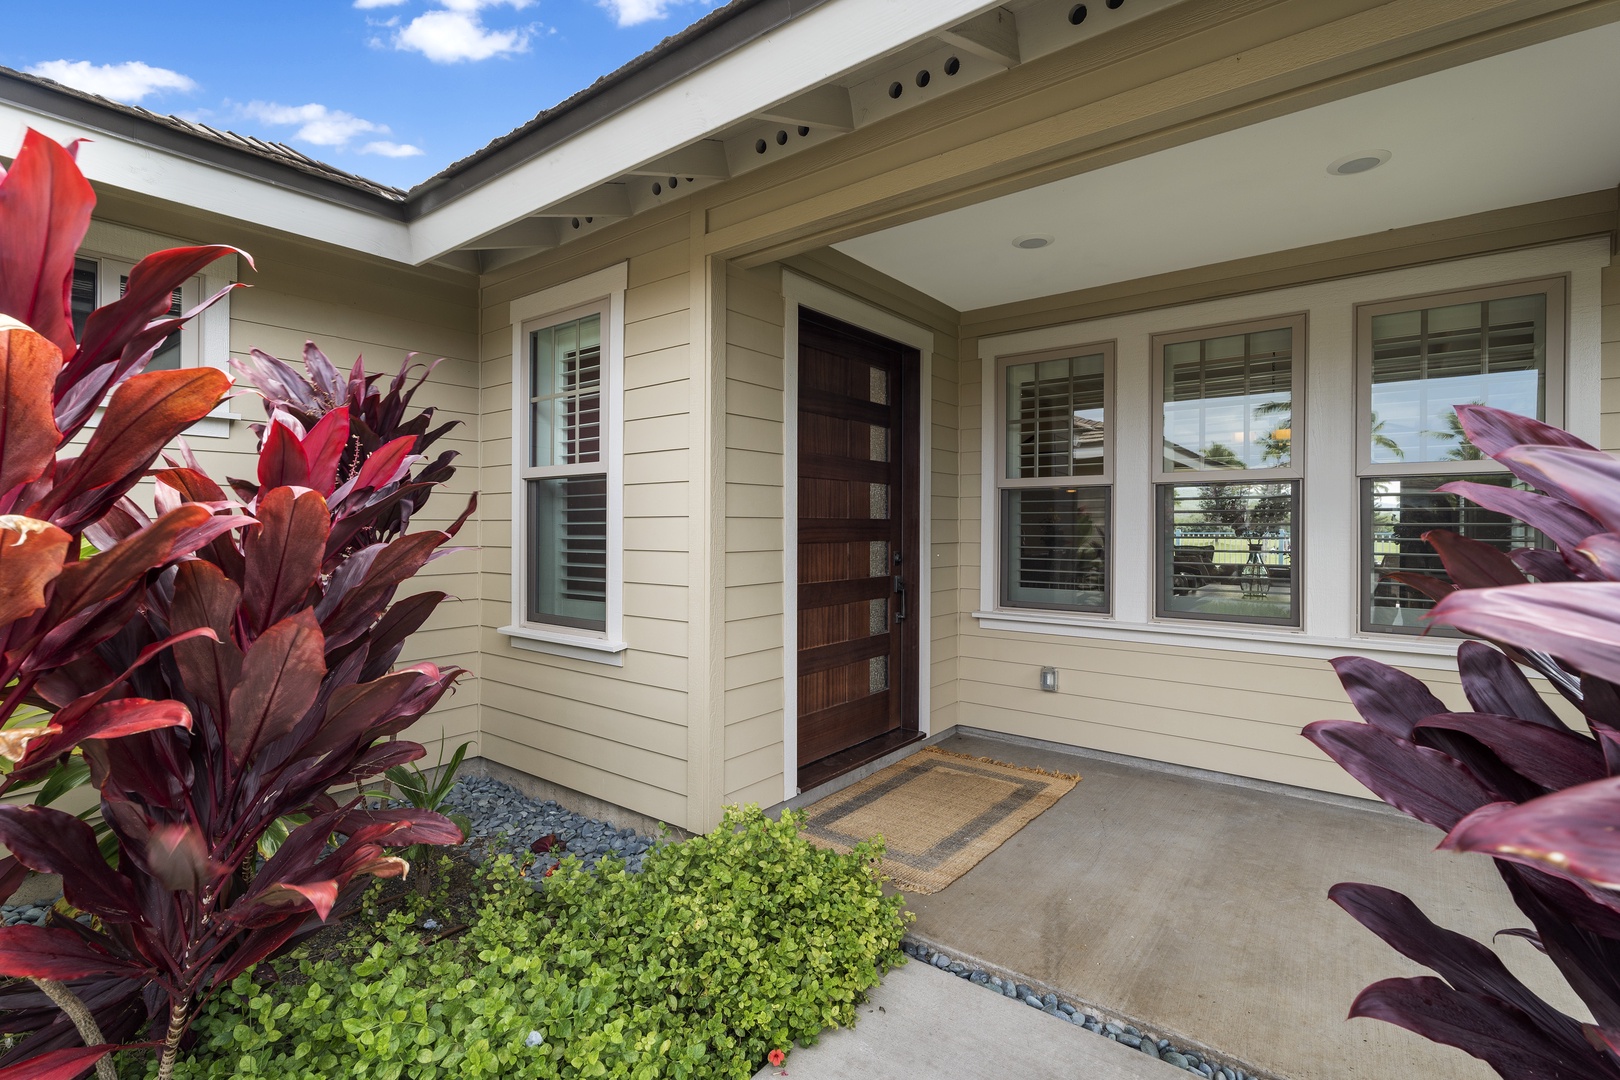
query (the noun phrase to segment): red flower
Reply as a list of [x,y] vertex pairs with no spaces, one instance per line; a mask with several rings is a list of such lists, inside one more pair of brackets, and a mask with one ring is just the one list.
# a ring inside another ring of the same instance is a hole
[[769,1052],[767,1057],[769,1064],[775,1067],[779,1067],[784,1063],[786,1055],[781,1049],[774,1049]]
[[546,869],[543,876],[548,877],[552,876],[558,868],[554,865]]

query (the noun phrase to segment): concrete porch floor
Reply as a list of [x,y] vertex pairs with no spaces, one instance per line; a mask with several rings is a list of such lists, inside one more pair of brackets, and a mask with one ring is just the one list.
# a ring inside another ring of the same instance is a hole
[[[1381,884],[1406,893],[1436,922],[1488,943],[1495,930],[1526,924],[1487,859],[1433,852],[1439,832],[1368,802],[1303,797],[1270,785],[1249,786],[999,739],[958,734],[939,745],[956,752],[1083,775],[1076,788],[956,882],[935,895],[909,897],[914,936],[950,953],[1025,979],[1265,1076],[1302,1080],[1368,1080],[1407,1076],[1435,1080],[1488,1080],[1495,1073],[1471,1056],[1377,1021],[1345,1018],[1360,988],[1384,977],[1431,974],[1392,951],[1325,897],[1332,883],[1350,880]],[[1509,967],[1552,1004],[1585,1019],[1587,1015],[1549,962],[1522,939],[1509,937],[1494,945]]]

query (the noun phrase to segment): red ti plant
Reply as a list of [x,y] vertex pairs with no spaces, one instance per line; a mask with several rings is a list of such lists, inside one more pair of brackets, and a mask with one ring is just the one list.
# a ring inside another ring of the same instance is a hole
[[[1503,931],[1527,938],[1553,961],[1595,1019],[1587,1025],[1555,1009],[1524,986],[1485,945],[1433,924],[1405,896],[1370,884],[1340,883],[1330,898],[1396,949],[1441,976],[1379,981],[1357,996],[1350,1015],[1382,1019],[1478,1056],[1508,1080],[1620,1079],[1620,802],[1620,462],[1559,429],[1482,405],[1457,408],[1466,437],[1534,490],[1457,482],[1444,489],[1534,526],[1555,546],[1506,552],[1443,530],[1425,534],[1443,561],[1447,577],[1398,576],[1438,601],[1429,618],[1485,640],[1464,642],[1458,655],[1462,686],[1473,711],[1449,711],[1419,680],[1373,661],[1348,656],[1333,663],[1364,723],[1322,720],[1303,733],[1388,804],[1445,832],[1442,849],[1490,854],[1530,928]],[[1550,708],[1521,668],[1539,671],[1584,720],[1584,730],[1573,730]]]
[[[413,475],[420,432],[348,452],[354,434],[347,408],[329,409],[310,425],[277,415],[263,437],[256,487],[238,504],[187,453],[149,474],[160,449],[222,400],[230,379],[213,369],[139,373],[159,344],[184,321],[164,318],[173,288],[227,248],[180,249],[151,256],[133,270],[125,299],[93,313],[77,341],[67,309],[72,266],[94,199],[68,151],[31,132],[0,188],[0,316],[0,335],[0,661],[5,667],[1,724],[26,705],[46,713],[45,723],[0,729],[0,749],[12,762],[0,795],[85,764],[115,851],[109,862],[86,821],[46,806],[0,805],[0,840],[13,854],[0,867],[8,897],[26,869],[61,874],[67,903],[96,918],[89,926],[54,916],[49,926],[0,928],[0,975],[29,979],[0,988],[0,1031],[28,1035],[0,1059],[0,1080],[111,1071],[109,1044],[147,1036],[161,1046],[159,1076],[168,1077],[198,1002],[343,907],[368,877],[401,874],[408,868],[385,848],[460,842],[460,830],[437,813],[366,810],[356,786],[424,750],[395,737],[446,694],[461,671],[423,663],[393,670],[405,637],[426,619],[443,595],[432,592],[393,603],[398,587],[444,548],[456,528],[404,534],[391,517],[402,500],[424,498],[431,483]],[[112,389],[102,422],[76,457],[60,454]],[[259,839],[288,820],[300,821],[270,859],[258,865]],[[127,495],[144,474],[155,478],[154,518]]]

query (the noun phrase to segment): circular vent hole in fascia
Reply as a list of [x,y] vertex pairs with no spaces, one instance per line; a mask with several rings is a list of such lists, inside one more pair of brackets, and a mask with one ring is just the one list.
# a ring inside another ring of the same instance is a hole
[[1077,4],[1070,11],[1068,15],[1069,24],[1078,26],[1084,22],[1088,15],[1087,4]]

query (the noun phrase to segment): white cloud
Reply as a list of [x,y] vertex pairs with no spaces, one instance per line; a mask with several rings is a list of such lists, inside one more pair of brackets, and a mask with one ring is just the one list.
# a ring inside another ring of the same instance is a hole
[[354,0],[353,7],[357,9],[364,10],[398,6],[408,1],[406,0]]
[[359,134],[389,134],[388,126],[365,120],[343,111],[330,109],[323,105],[313,103],[297,106],[289,106],[271,102],[254,101],[238,107],[242,115],[272,126],[298,126],[291,138],[319,146],[343,148]]
[[599,5],[614,15],[617,23],[620,27],[627,27],[654,20],[666,18],[674,6],[692,2],[692,0],[598,0]]
[[415,17],[394,35],[393,42],[396,49],[419,52],[432,62],[449,64],[464,61],[476,61],[527,51],[532,27],[493,30],[483,23],[481,12],[489,7],[506,6],[518,11],[531,5],[532,0],[438,0],[440,7]]
[[422,148],[409,144],[402,144],[384,140],[379,140],[366,143],[359,151],[364,154],[373,154],[391,158],[402,158],[418,156],[424,153]]
[[96,65],[86,61],[71,61],[63,59],[43,62],[24,69],[30,74],[50,79],[83,91],[134,105],[152,94],[171,90],[185,92],[195,90],[197,86],[194,80],[173,70],[151,66],[138,61],[115,64]]

